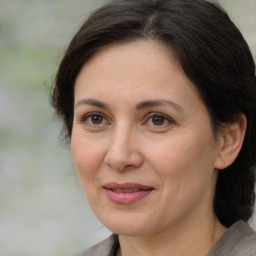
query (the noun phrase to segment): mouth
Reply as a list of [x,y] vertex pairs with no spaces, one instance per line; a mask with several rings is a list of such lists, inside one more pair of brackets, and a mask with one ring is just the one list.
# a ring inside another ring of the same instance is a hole
[[126,183],[122,184],[116,183],[108,183],[103,186],[103,187],[108,198],[111,201],[118,204],[132,204],[148,196],[154,189],[155,188],[139,184],[131,183]]
[[112,191],[118,193],[131,193],[139,191],[141,189],[109,189]]

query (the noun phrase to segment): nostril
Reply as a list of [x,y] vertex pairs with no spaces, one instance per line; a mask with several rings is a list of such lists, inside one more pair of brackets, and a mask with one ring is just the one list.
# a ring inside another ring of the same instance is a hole
[[143,161],[143,157],[138,152],[134,151],[130,150],[132,151],[121,152],[120,150],[118,153],[110,152],[108,152],[105,157],[104,161],[108,167],[109,167],[114,170],[121,171],[133,169],[135,169],[141,166]]

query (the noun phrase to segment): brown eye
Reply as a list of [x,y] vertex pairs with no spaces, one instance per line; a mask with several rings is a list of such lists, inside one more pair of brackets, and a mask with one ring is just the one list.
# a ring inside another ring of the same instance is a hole
[[96,125],[102,124],[104,119],[102,116],[98,115],[91,115],[91,116],[87,118],[89,119],[88,122],[89,122]]
[[160,126],[164,124],[165,122],[165,118],[160,116],[153,116],[152,119],[152,123],[157,126]]
[[152,127],[158,129],[165,128],[171,126],[173,123],[174,125],[174,120],[168,116],[160,113],[151,113],[150,115],[144,124],[145,125],[149,125],[152,129]]
[[90,113],[81,118],[81,122],[86,125],[95,126],[99,126],[104,125],[108,123],[106,119],[102,114],[98,113]]

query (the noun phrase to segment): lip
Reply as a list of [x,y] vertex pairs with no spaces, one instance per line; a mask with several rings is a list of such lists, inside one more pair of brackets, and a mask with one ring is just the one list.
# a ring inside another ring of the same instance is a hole
[[108,198],[113,202],[119,204],[133,204],[149,195],[154,189],[153,187],[147,186],[141,184],[133,183],[125,183],[121,184],[113,182],[112,183],[108,183],[103,186],[103,187]]

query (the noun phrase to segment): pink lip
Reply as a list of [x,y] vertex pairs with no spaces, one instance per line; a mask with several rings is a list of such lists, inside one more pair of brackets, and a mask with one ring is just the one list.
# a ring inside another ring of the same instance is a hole
[[[145,197],[151,193],[154,189],[155,188],[139,184],[133,183],[126,183],[122,184],[116,183],[108,183],[103,186],[105,190],[107,197],[112,201],[118,204],[132,204]],[[134,191],[128,192],[114,191],[117,190],[128,190],[136,190]]]

